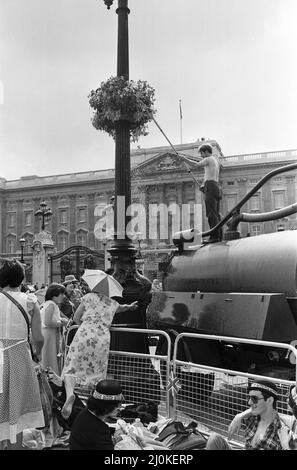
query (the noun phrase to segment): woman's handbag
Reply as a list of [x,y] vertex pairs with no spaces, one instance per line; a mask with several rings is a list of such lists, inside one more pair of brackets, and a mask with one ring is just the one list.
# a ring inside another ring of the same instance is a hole
[[[46,371],[41,368],[37,369],[37,376],[42,407],[44,418],[45,426],[43,427],[48,427],[52,418],[53,393],[48,381]],[[39,429],[41,428],[36,428]]]
[[51,389],[53,396],[52,410],[57,419],[59,424],[63,429],[68,431],[71,430],[72,425],[74,421],[77,416],[85,407],[83,401],[78,397],[76,393],[74,393],[75,397],[75,400],[73,404],[72,411],[68,419],[66,420],[62,417],[61,411],[66,400],[66,392],[65,387],[62,381],[60,386],[51,379],[49,373],[47,375],[49,381],[49,385]]
[[168,423],[166,427],[161,431],[157,439],[163,443],[168,447],[173,450],[200,450],[206,448],[207,439],[204,435],[197,430],[197,422],[191,422],[185,427],[182,422],[178,421],[173,421]]

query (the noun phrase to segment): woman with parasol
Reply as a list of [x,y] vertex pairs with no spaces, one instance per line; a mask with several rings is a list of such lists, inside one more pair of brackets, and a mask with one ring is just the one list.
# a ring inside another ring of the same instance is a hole
[[109,297],[122,296],[122,287],[114,278],[103,271],[86,269],[82,278],[88,285],[91,290],[91,292],[82,297],[82,301],[75,313],[74,318],[75,323],[80,325],[78,330],[72,342],[67,355],[62,373],[66,391],[66,401],[62,409],[62,415],[66,420],[70,416],[75,398],[74,392],[74,388],[77,383],[87,387],[94,388],[98,381],[105,379],[107,374],[108,358],[110,342],[110,329],[113,318],[116,313],[124,312],[130,310],[135,310],[139,307],[137,301],[130,304],[120,304]]

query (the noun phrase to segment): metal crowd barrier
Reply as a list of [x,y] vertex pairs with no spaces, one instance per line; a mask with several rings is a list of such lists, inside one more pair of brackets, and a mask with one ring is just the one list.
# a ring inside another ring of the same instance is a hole
[[164,349],[167,352],[163,355],[155,354],[155,346],[150,346],[148,354],[125,351],[110,351],[107,375],[116,379],[121,382],[126,403],[134,403],[138,404],[149,401],[157,402],[159,415],[169,418],[170,414],[169,398],[170,392],[166,386],[169,380],[170,372],[170,362],[171,340],[167,333],[159,330],[130,328],[112,327],[110,332],[131,334],[131,343],[133,343],[133,335],[145,335],[149,337],[155,337],[162,338],[166,345]]
[[[126,403],[140,404],[144,402],[151,401],[158,403],[158,414],[168,418],[170,414],[169,397],[170,392],[166,387],[169,380],[170,370],[170,362],[171,340],[169,336],[166,332],[158,330],[116,327],[111,327],[110,331],[116,333],[123,333],[131,335],[131,344],[133,344],[133,335],[145,335],[148,337],[161,337],[165,342],[164,355],[155,355],[155,346],[149,346],[148,354],[125,351],[118,351],[110,350],[108,364],[107,377],[114,378],[121,382]],[[73,336],[73,332],[78,329],[78,325],[74,325],[67,329],[65,340],[64,363],[69,349],[69,343]],[[78,383],[75,390],[82,399],[86,399],[91,394],[92,390],[79,384]]]
[[[171,340],[167,333],[160,330],[117,327],[112,327],[111,332],[125,333],[131,335],[131,346],[135,335],[145,335],[149,338],[156,337],[165,341],[164,355],[155,354],[155,346],[150,346],[147,354],[130,351],[122,351],[110,350],[109,357],[107,376],[118,379],[122,384],[126,403],[141,403],[149,401],[157,402],[159,415],[168,418],[179,420],[186,424],[194,420],[198,423],[199,430],[207,435],[214,431],[228,437],[228,426],[237,413],[247,409],[247,386],[251,380],[267,378],[278,385],[280,398],[277,403],[277,409],[284,419],[288,418],[286,399],[289,387],[296,382],[297,374],[297,350],[292,346],[288,344],[221,336],[187,333],[181,333],[176,337],[173,347],[173,358],[170,360]],[[286,350],[295,356],[295,382],[282,379],[216,367],[208,365],[178,360],[177,353],[180,340],[189,338],[200,340],[207,340],[238,344],[243,343],[259,347],[269,347]],[[65,358],[69,347],[69,339],[78,326],[74,325],[67,330],[65,341]],[[231,445],[241,447],[244,440],[242,431],[232,439]],[[91,391],[78,387],[77,392],[82,398],[86,398]]]
[[[216,336],[200,334],[182,333],[176,337],[172,361],[173,375],[178,379],[181,389],[173,396],[173,407],[175,419],[180,420],[186,423],[194,420],[198,422],[198,428],[204,433],[216,432],[226,437],[228,436],[228,426],[236,414],[248,408],[247,401],[247,387],[250,381],[257,379],[266,379],[271,380],[278,386],[280,398],[277,403],[277,410],[286,420],[289,414],[286,401],[287,394],[290,386],[296,382],[297,372],[297,352],[295,348],[288,344],[221,336]],[[177,355],[179,342],[185,338],[198,339],[205,339],[215,341],[223,341],[229,343],[243,343],[257,346],[277,348],[292,352],[296,359],[295,381],[290,381],[277,378],[260,376],[252,373],[247,373],[178,360]],[[232,444],[236,446],[242,446],[244,440],[242,430],[238,435],[234,436]]]

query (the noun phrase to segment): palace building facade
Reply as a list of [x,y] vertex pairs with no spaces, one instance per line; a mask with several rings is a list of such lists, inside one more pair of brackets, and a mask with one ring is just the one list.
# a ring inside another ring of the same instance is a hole
[[[0,177],[0,231],[1,235],[0,248],[1,256],[20,256],[20,238],[25,238],[24,256],[25,262],[31,264],[33,235],[40,231],[40,222],[34,215],[43,199],[54,214],[46,224],[45,229],[51,232],[57,252],[61,252],[73,245],[82,245],[94,250],[103,250],[106,242],[96,238],[94,230],[100,214],[97,208],[107,206],[114,191],[114,169],[38,177],[37,175],[24,176],[17,180],[8,181]],[[194,163],[184,164],[183,159],[174,153],[170,146],[147,149],[139,149],[131,151],[131,203],[142,203],[148,215],[150,204],[178,204],[202,204],[202,227],[203,231],[208,229],[202,196],[196,181],[203,181],[203,169],[197,169]],[[263,176],[277,168],[297,161],[297,149],[241,155],[224,156],[218,143],[213,140],[199,140],[193,143],[177,145],[175,150],[193,160],[201,160],[197,150],[202,143],[210,143],[221,162],[222,168],[220,176],[223,194],[221,209],[222,214],[226,215]],[[275,177],[264,185],[241,210],[245,212],[267,212],[287,206],[297,201],[297,171],[290,171]],[[147,258],[150,277],[156,276],[156,260],[160,260],[160,256],[169,252],[172,247],[172,235],[169,224],[168,236],[161,238],[160,233],[153,241],[149,236],[149,228],[147,223],[146,233],[142,233],[139,242],[142,256]],[[239,227],[242,237],[248,234],[252,236],[284,229],[297,229],[297,219],[295,214],[284,219],[270,222],[247,224],[242,223]]]

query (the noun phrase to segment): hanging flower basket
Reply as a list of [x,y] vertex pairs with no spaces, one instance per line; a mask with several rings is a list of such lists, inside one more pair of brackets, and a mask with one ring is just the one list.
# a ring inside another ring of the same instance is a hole
[[120,121],[125,121],[129,122],[130,132],[130,137],[133,142],[137,141],[141,135],[148,135],[147,123],[152,120],[153,116],[156,112],[153,106],[155,100],[154,95],[154,89],[148,85],[146,81],[128,81],[121,77],[111,77],[106,81],[101,83],[100,87],[95,91],[92,90],[88,97],[90,106],[95,110],[92,120],[92,123],[95,128],[106,132],[115,139],[115,134],[116,124]]

